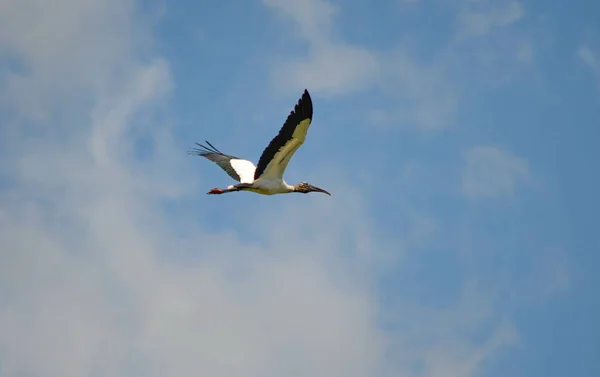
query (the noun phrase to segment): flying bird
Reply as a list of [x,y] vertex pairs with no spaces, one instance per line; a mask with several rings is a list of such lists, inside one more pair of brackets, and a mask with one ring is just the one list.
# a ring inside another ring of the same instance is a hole
[[237,191],[249,191],[260,194],[267,195],[290,193],[294,192],[301,193],[318,192],[332,195],[325,190],[304,182],[293,185],[286,183],[283,177],[284,172],[291,158],[305,140],[307,132],[312,120],[313,112],[312,100],[306,89],[302,96],[278,133],[264,150],[256,166],[250,161],[222,153],[206,140],[207,146],[197,143],[199,148],[192,149],[190,153],[204,157],[214,162],[226,172],[230,177],[241,183],[229,186],[225,189],[215,188],[211,190],[206,194],[222,194]]

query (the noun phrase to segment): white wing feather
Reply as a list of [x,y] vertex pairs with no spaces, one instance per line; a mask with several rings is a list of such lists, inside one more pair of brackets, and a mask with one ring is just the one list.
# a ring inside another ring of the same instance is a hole
[[256,167],[253,163],[247,160],[237,159],[231,159],[229,162],[233,168],[240,178],[240,183],[253,183],[254,179],[254,175]]

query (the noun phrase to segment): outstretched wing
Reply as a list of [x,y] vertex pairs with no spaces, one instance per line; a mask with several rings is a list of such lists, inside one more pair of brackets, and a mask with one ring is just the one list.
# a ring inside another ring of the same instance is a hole
[[231,177],[235,180],[242,183],[252,183],[254,180],[254,175],[256,168],[252,162],[233,156],[224,154],[215,148],[215,147],[207,141],[208,147],[198,143],[196,143],[199,148],[194,148],[188,152],[191,154],[195,154],[206,158],[214,162],[226,172]]
[[264,150],[260,158],[254,174],[254,179],[263,178],[282,178],[284,172],[291,158],[304,141],[313,116],[313,109],[311,97],[306,89],[296,105],[294,110],[290,112],[289,116],[277,135]]

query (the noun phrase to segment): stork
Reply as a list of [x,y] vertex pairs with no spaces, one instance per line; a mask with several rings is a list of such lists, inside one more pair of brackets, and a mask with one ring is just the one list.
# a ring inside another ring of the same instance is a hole
[[270,195],[296,192],[301,193],[318,192],[332,195],[325,190],[304,182],[293,185],[289,185],[283,178],[284,171],[293,155],[304,142],[313,116],[312,100],[306,89],[302,96],[278,133],[264,150],[256,167],[251,161],[222,153],[206,140],[207,146],[197,143],[199,148],[192,149],[190,153],[204,157],[218,165],[231,177],[241,183],[229,186],[225,189],[215,188],[206,193],[211,195],[239,191],[248,191],[265,195]]

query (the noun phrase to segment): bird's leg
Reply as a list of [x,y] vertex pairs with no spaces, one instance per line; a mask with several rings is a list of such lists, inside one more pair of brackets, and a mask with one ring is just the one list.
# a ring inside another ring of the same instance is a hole
[[215,188],[206,193],[209,195],[219,194],[223,194],[224,192],[225,191],[219,188]]
[[229,192],[240,191],[245,188],[252,187],[252,185],[250,184],[245,183],[241,183],[233,186],[230,186],[226,189],[215,188],[209,191],[207,194],[211,195],[228,193]]
[[211,190],[206,194],[213,195],[218,194],[222,194],[234,191],[238,191],[238,189],[237,188],[225,189],[215,188]]

